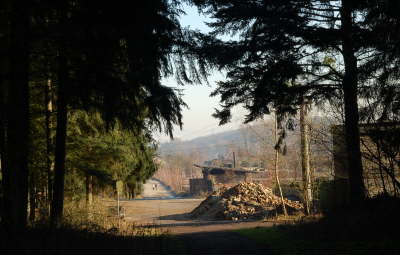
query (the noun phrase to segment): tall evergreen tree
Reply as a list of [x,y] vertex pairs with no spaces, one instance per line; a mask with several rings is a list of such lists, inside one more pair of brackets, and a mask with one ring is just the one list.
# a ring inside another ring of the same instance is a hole
[[[214,31],[209,35],[198,35],[200,42],[194,49],[200,57],[204,57],[219,68],[227,70],[227,81],[221,82],[213,94],[221,97],[222,110],[218,110],[215,115],[223,124],[230,120],[231,115],[230,111],[233,106],[243,104],[248,111],[246,122],[270,113],[272,107],[282,112],[296,112],[304,100],[315,102],[334,99],[343,102],[345,118],[345,129],[347,149],[347,163],[352,202],[357,203],[363,200],[365,192],[360,146],[358,99],[361,89],[371,77],[361,66],[372,58],[375,48],[373,37],[375,31],[366,18],[372,9],[367,8],[364,1],[338,0],[329,0],[247,1],[193,0],[195,4],[214,19],[209,25]],[[217,36],[234,33],[239,38],[231,41],[223,41]]]
[[28,165],[29,125],[29,90],[28,86],[29,74],[29,41],[30,13],[32,5],[31,1],[5,1],[2,5],[1,13],[5,22],[2,24],[1,39],[5,47],[5,52],[1,55],[2,64],[6,71],[1,78],[1,110],[2,114],[1,125],[1,154],[4,201],[3,200],[4,222],[10,231],[18,231],[25,228],[27,220]]
[[[48,186],[53,188],[51,215],[53,224],[58,225],[61,221],[64,195],[66,144],[68,125],[68,112],[72,109],[79,109],[100,111],[110,131],[116,123],[121,127],[135,132],[139,137],[148,135],[147,131],[156,128],[172,136],[174,125],[182,125],[182,109],[185,105],[178,90],[160,84],[161,76],[176,75],[181,82],[189,82],[200,77],[202,72],[194,71],[191,59],[187,57],[185,33],[178,22],[180,12],[178,0],[161,0],[132,3],[120,0],[112,4],[106,1],[99,1],[94,4],[88,1],[74,0],[53,1],[41,0],[34,6],[28,1],[14,1],[10,0],[1,2],[1,35],[0,42],[2,46],[0,59],[1,71],[1,153],[4,199],[7,210],[2,218],[11,225],[25,226],[28,182],[28,170],[27,166],[29,121],[28,82],[46,81],[51,77],[55,93],[54,110],[57,114],[54,177],[54,186],[52,182],[51,162],[47,165],[48,175]],[[141,162],[152,160],[148,157]],[[35,182],[32,174],[31,182]]]
[[[57,45],[59,53],[59,68],[58,79],[57,112],[60,117],[57,122],[57,137],[55,165],[55,176],[52,220],[57,226],[61,219],[62,209],[62,185],[63,181],[65,156],[63,149],[65,142],[65,119],[67,106],[89,109],[94,108],[100,111],[108,126],[112,128],[117,121],[123,128],[130,130],[142,130],[146,128],[157,128],[166,132],[172,137],[174,124],[182,125],[181,109],[185,105],[177,91],[160,83],[162,74],[171,75],[175,73],[188,79],[184,71],[178,72],[171,69],[174,62],[172,58],[176,51],[180,51],[179,38],[184,40],[183,33],[177,20],[179,9],[174,1],[160,1],[137,3],[133,9],[123,1],[112,6],[104,2],[100,2],[94,6],[82,1],[80,5],[65,4],[60,10],[61,14],[58,18],[58,26],[68,34],[63,36]],[[184,70],[185,62],[180,62],[178,66]],[[66,18],[62,19],[64,11],[68,14]],[[60,7],[56,3],[55,8]]]

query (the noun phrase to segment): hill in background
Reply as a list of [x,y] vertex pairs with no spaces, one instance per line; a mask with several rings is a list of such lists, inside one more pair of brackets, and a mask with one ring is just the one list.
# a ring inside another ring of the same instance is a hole
[[[273,167],[275,151],[274,132],[274,123],[270,120],[266,120],[257,122],[251,125],[246,125],[239,129],[227,131],[215,134],[200,137],[186,141],[176,140],[169,142],[160,144],[158,151],[161,158],[174,157],[178,155],[185,156],[192,159],[192,163],[203,163],[204,161],[219,158],[231,159],[234,151],[238,163],[240,160],[249,161],[263,161],[269,170]],[[324,122],[322,118],[313,116],[312,121],[312,137],[310,147],[312,164],[316,171],[320,171],[327,172],[331,170],[331,153],[330,149],[331,145],[330,125]],[[300,136],[298,120],[293,121],[294,130],[286,129],[285,138],[281,148],[284,155],[280,156],[279,169],[286,169],[289,171],[299,171],[300,165]]]
[[242,129],[227,131],[211,135],[204,136],[200,137],[190,140],[186,141],[174,140],[170,142],[160,144],[159,149],[159,153],[161,157],[169,155],[178,154],[184,154],[188,155],[196,153],[200,153],[206,158],[212,159],[213,158],[217,158],[219,156],[223,156],[227,157],[226,154],[231,152],[235,148],[246,149],[249,145],[257,143],[257,139],[254,135],[244,134]]

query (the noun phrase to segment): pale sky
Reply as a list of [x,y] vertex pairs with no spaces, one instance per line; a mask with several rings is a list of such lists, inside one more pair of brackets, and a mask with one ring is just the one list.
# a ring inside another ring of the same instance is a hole
[[[175,128],[174,137],[183,140],[189,140],[197,137],[239,128],[243,120],[244,111],[240,108],[234,109],[232,121],[224,126],[218,126],[218,120],[211,116],[215,108],[219,108],[219,97],[210,97],[210,93],[216,88],[216,81],[224,80],[224,75],[216,71],[209,79],[209,85],[205,84],[199,85],[191,85],[179,86],[173,78],[163,79],[163,84],[181,89],[183,89],[183,99],[187,104],[189,108],[183,111],[183,120],[184,126],[181,132],[178,127]],[[187,14],[181,17],[181,23],[184,27],[189,26],[194,29],[199,29],[203,32],[210,31],[204,22],[208,20],[206,17],[199,15],[196,9],[188,7],[184,9]],[[169,141],[169,137],[158,133],[153,135],[160,142],[165,142]]]

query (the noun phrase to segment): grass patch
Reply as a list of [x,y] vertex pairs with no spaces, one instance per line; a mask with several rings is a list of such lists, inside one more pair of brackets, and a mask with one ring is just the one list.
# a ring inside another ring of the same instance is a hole
[[2,255],[15,254],[56,255],[93,254],[99,255],[130,254],[141,255],[184,254],[184,248],[180,242],[167,234],[134,236],[122,235],[118,233],[94,232],[84,230],[63,228],[63,229],[52,230],[47,228],[36,228],[27,230],[18,234],[16,238],[12,238],[5,230],[0,227],[0,250]]
[[109,202],[100,200],[96,201],[89,209],[83,200],[67,200],[65,204],[64,213],[64,220],[62,226],[58,229],[52,229],[46,216],[38,218],[38,220],[30,224],[29,228],[12,235],[0,223],[0,255],[6,255],[10,254],[58,255],[97,254],[95,255],[133,254],[138,255],[185,254],[184,246],[172,236],[156,227],[147,225],[143,226],[128,222],[115,216],[115,212],[110,213],[110,208],[112,209],[115,203],[114,201]]
[[329,214],[322,218],[312,221],[300,221],[290,224],[277,225],[273,227],[265,228],[257,228],[236,230],[237,232],[269,247],[273,255],[337,255],[335,254],[345,255],[349,254],[354,255],[385,254],[383,255],[400,254],[400,244],[398,240],[398,233],[400,229],[400,219],[398,213],[400,210],[400,199],[382,196],[367,200],[364,204],[356,208],[350,208],[338,210]]
[[308,231],[304,231],[303,226],[290,226],[285,225],[266,228],[258,228],[235,230],[239,233],[256,241],[261,244],[268,246],[272,254],[273,255],[331,255],[336,254],[345,255],[349,254],[353,255],[380,254],[399,254],[399,245],[398,240],[393,239],[381,240],[353,240],[342,240],[339,236],[336,240],[334,239],[319,237],[321,238],[316,238],[314,233],[309,233]]

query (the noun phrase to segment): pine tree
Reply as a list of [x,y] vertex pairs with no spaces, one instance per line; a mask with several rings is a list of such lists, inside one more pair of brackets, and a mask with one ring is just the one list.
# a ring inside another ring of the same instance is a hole
[[1,56],[2,65],[5,69],[0,81],[1,89],[1,129],[1,162],[3,195],[4,223],[11,233],[22,230],[26,227],[27,221],[28,177],[28,156],[29,134],[29,88],[28,84],[29,76],[29,35],[30,23],[31,1],[3,1],[1,12],[4,23],[2,23],[2,42],[5,50]]
[[[100,112],[105,126],[111,131],[116,125],[123,130],[128,130],[142,139],[149,136],[148,130],[156,128],[172,136],[174,125],[182,126],[182,109],[185,105],[181,98],[179,91],[161,84],[161,76],[176,75],[180,82],[191,82],[199,78],[203,72],[196,71],[187,50],[187,38],[177,19],[181,12],[178,1],[162,0],[132,3],[120,0],[111,5],[105,1],[99,1],[94,4],[87,1],[73,0],[54,1],[40,0],[34,7],[30,1],[2,1],[1,6],[1,34],[6,36],[0,38],[1,50],[0,60],[1,70],[1,98],[0,148],[2,168],[2,189],[5,211],[4,220],[23,229],[26,224],[28,184],[28,149],[32,149],[28,143],[28,135],[30,131],[36,135],[34,143],[40,141],[41,133],[29,128],[30,118],[35,119],[35,125],[41,121],[29,114],[29,103],[28,91],[39,83],[45,88],[47,80],[51,78],[54,95],[53,100],[57,117],[56,124],[47,119],[47,125],[52,124],[56,127],[55,152],[50,149],[50,131],[47,135],[47,185],[50,190],[48,197],[52,200],[51,210],[53,226],[60,225],[62,217],[66,166],[69,112],[76,109]],[[143,181],[148,174],[141,173],[143,168],[148,172],[154,171],[150,150],[148,155],[137,162],[138,175],[133,174],[130,182],[137,188],[136,181]],[[32,198],[39,185],[36,171],[31,169],[31,190]],[[147,141],[137,142],[138,148],[147,151]],[[49,158],[54,153],[54,176]],[[3,54],[3,48],[11,54]],[[36,84],[30,88],[28,82]],[[33,153],[35,159],[39,156]],[[35,201],[31,200],[33,208]]]
[[[222,110],[218,110],[215,115],[223,124],[230,120],[232,107],[241,104],[249,111],[245,121],[248,122],[270,113],[272,108],[280,112],[293,113],[297,111],[304,100],[317,103],[332,99],[343,103],[345,118],[345,132],[348,158],[347,162],[352,202],[358,203],[364,199],[365,191],[360,146],[358,99],[362,90],[373,77],[362,65],[373,59],[373,53],[378,48],[374,36],[376,30],[366,18],[375,9],[362,1],[340,0],[324,1],[317,0],[259,1],[246,1],[194,0],[195,5],[215,19],[209,26],[214,29],[210,35],[197,34],[198,44],[192,47],[199,57],[207,58],[213,66],[227,71],[227,81],[219,82],[219,86],[212,95],[220,95]],[[237,40],[223,41],[217,36],[231,34],[237,35]],[[379,20],[379,16],[374,16]]]

